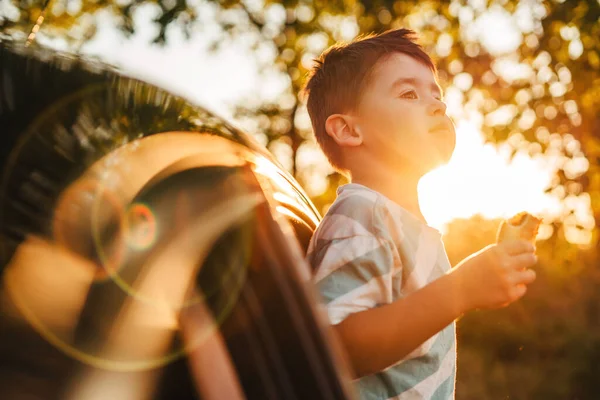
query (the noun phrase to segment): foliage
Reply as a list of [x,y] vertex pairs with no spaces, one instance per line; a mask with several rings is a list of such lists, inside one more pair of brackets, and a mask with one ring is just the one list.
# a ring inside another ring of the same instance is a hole
[[[47,34],[67,36],[78,46],[94,35],[94,20],[91,15],[101,9],[112,11],[124,33],[133,33],[135,11],[145,4],[154,4],[158,11],[155,21],[159,28],[155,41],[164,44],[170,25],[178,25],[189,35],[195,23],[207,9],[198,5],[211,6],[221,33],[214,43],[214,47],[228,43],[227,39],[243,36],[252,41],[256,49],[270,48],[276,57],[264,60],[264,74],[283,73],[290,85],[275,103],[250,98],[238,107],[237,118],[257,133],[266,135],[270,148],[283,147],[290,149],[281,157],[291,157],[291,172],[304,184],[308,183],[310,166],[298,162],[299,149],[314,146],[303,100],[298,96],[314,58],[324,49],[338,40],[349,40],[358,34],[405,26],[418,30],[423,44],[438,61],[440,76],[448,88],[448,93],[459,99],[465,112],[454,117],[478,120],[489,141],[498,142],[508,140],[516,152],[551,156],[558,174],[548,191],[561,198],[590,196],[596,220],[600,215],[600,112],[600,5],[596,0],[519,2],[514,0],[492,1],[453,0],[449,2],[433,1],[395,1],[383,0],[364,2],[353,0],[315,1],[294,0],[288,1],[266,0],[259,1],[208,0],[197,2],[190,0],[103,1],[93,0],[81,2],[52,1],[47,8],[44,29]],[[489,22],[494,30],[493,18],[512,17],[516,46],[493,49],[480,30]],[[47,0],[13,1],[20,11],[17,17],[0,20],[3,31],[30,29]],[[590,229],[590,222],[580,221],[568,206],[558,222],[567,224],[566,232],[572,234]],[[312,193],[321,209],[328,204],[319,200],[332,198],[326,194]],[[335,174],[332,170],[321,167],[319,172],[312,171],[312,178],[321,173]],[[340,178],[330,177],[331,184]]]

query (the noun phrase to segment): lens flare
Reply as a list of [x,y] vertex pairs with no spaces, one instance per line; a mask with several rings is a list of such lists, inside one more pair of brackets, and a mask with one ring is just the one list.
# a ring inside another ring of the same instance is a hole
[[149,248],[155,243],[157,232],[156,220],[153,212],[147,205],[140,203],[134,203],[129,209],[125,218],[127,242],[129,246],[136,250],[144,250]]

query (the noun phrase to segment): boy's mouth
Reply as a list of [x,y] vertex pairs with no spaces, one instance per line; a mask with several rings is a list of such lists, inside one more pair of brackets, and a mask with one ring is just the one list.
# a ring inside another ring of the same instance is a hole
[[451,131],[451,128],[449,123],[443,122],[433,126],[430,130],[431,133],[443,131]]

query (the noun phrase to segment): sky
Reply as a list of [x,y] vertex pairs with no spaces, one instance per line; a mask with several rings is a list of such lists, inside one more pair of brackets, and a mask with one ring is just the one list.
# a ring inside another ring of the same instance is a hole
[[[156,10],[151,5],[139,7],[134,15],[135,34],[126,39],[116,28],[113,20],[107,12],[97,12],[98,28],[96,36],[82,47],[83,53],[96,56],[121,68],[125,73],[159,85],[187,98],[236,123],[242,122],[233,120],[233,107],[250,98],[275,99],[285,90],[287,82],[279,76],[266,77],[261,75],[257,55],[243,39],[225,44],[216,52],[209,52],[209,42],[218,36],[212,7],[198,2],[200,20],[188,41],[177,28],[169,29],[165,46],[150,44],[158,29],[151,21]],[[447,223],[454,218],[466,218],[478,213],[489,218],[506,218],[521,211],[528,211],[542,217],[550,219],[564,213],[564,203],[545,191],[553,178],[558,164],[556,160],[531,155],[526,151],[518,152],[514,159],[509,159],[510,148],[508,144],[497,147],[485,142],[480,129],[483,122],[480,115],[469,113],[463,108],[460,87],[470,87],[469,77],[459,74],[447,89],[448,114],[454,119],[457,129],[457,148],[449,164],[431,173],[423,179],[419,188],[423,214],[431,225],[443,231]],[[472,21],[464,35],[477,39],[494,55],[508,54],[517,48],[523,39],[522,31],[531,30],[531,13],[534,8],[522,7],[512,16],[500,7],[496,7],[473,22],[473,16],[460,14],[461,20]],[[325,176],[332,170],[314,142],[308,142],[300,149],[297,161],[307,181],[305,188],[310,195],[317,195],[325,189]],[[585,197],[575,200],[579,219],[588,225],[593,224],[590,208]],[[289,165],[289,147],[284,143],[275,143],[270,149],[282,162],[284,166]],[[66,45],[58,41],[49,41],[41,35],[40,43],[60,48]],[[584,243],[588,239],[573,231],[570,241]],[[540,239],[551,235],[549,226],[542,226]],[[262,49],[260,56],[264,60],[273,56],[268,49]],[[260,133],[255,126],[246,127],[261,139]],[[344,31],[354,35],[352,27],[345,22]],[[300,123],[308,124],[306,115],[300,115]],[[512,66],[515,74],[523,73],[518,67]],[[505,70],[510,70],[510,59]],[[437,46],[445,45],[442,39]]]

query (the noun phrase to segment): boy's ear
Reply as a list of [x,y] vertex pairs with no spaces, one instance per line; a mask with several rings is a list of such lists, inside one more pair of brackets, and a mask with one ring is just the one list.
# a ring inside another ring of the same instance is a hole
[[349,116],[341,114],[332,114],[327,119],[325,123],[325,128],[327,133],[338,145],[348,147],[354,147],[362,144],[362,135],[358,128],[353,124],[351,119]]

